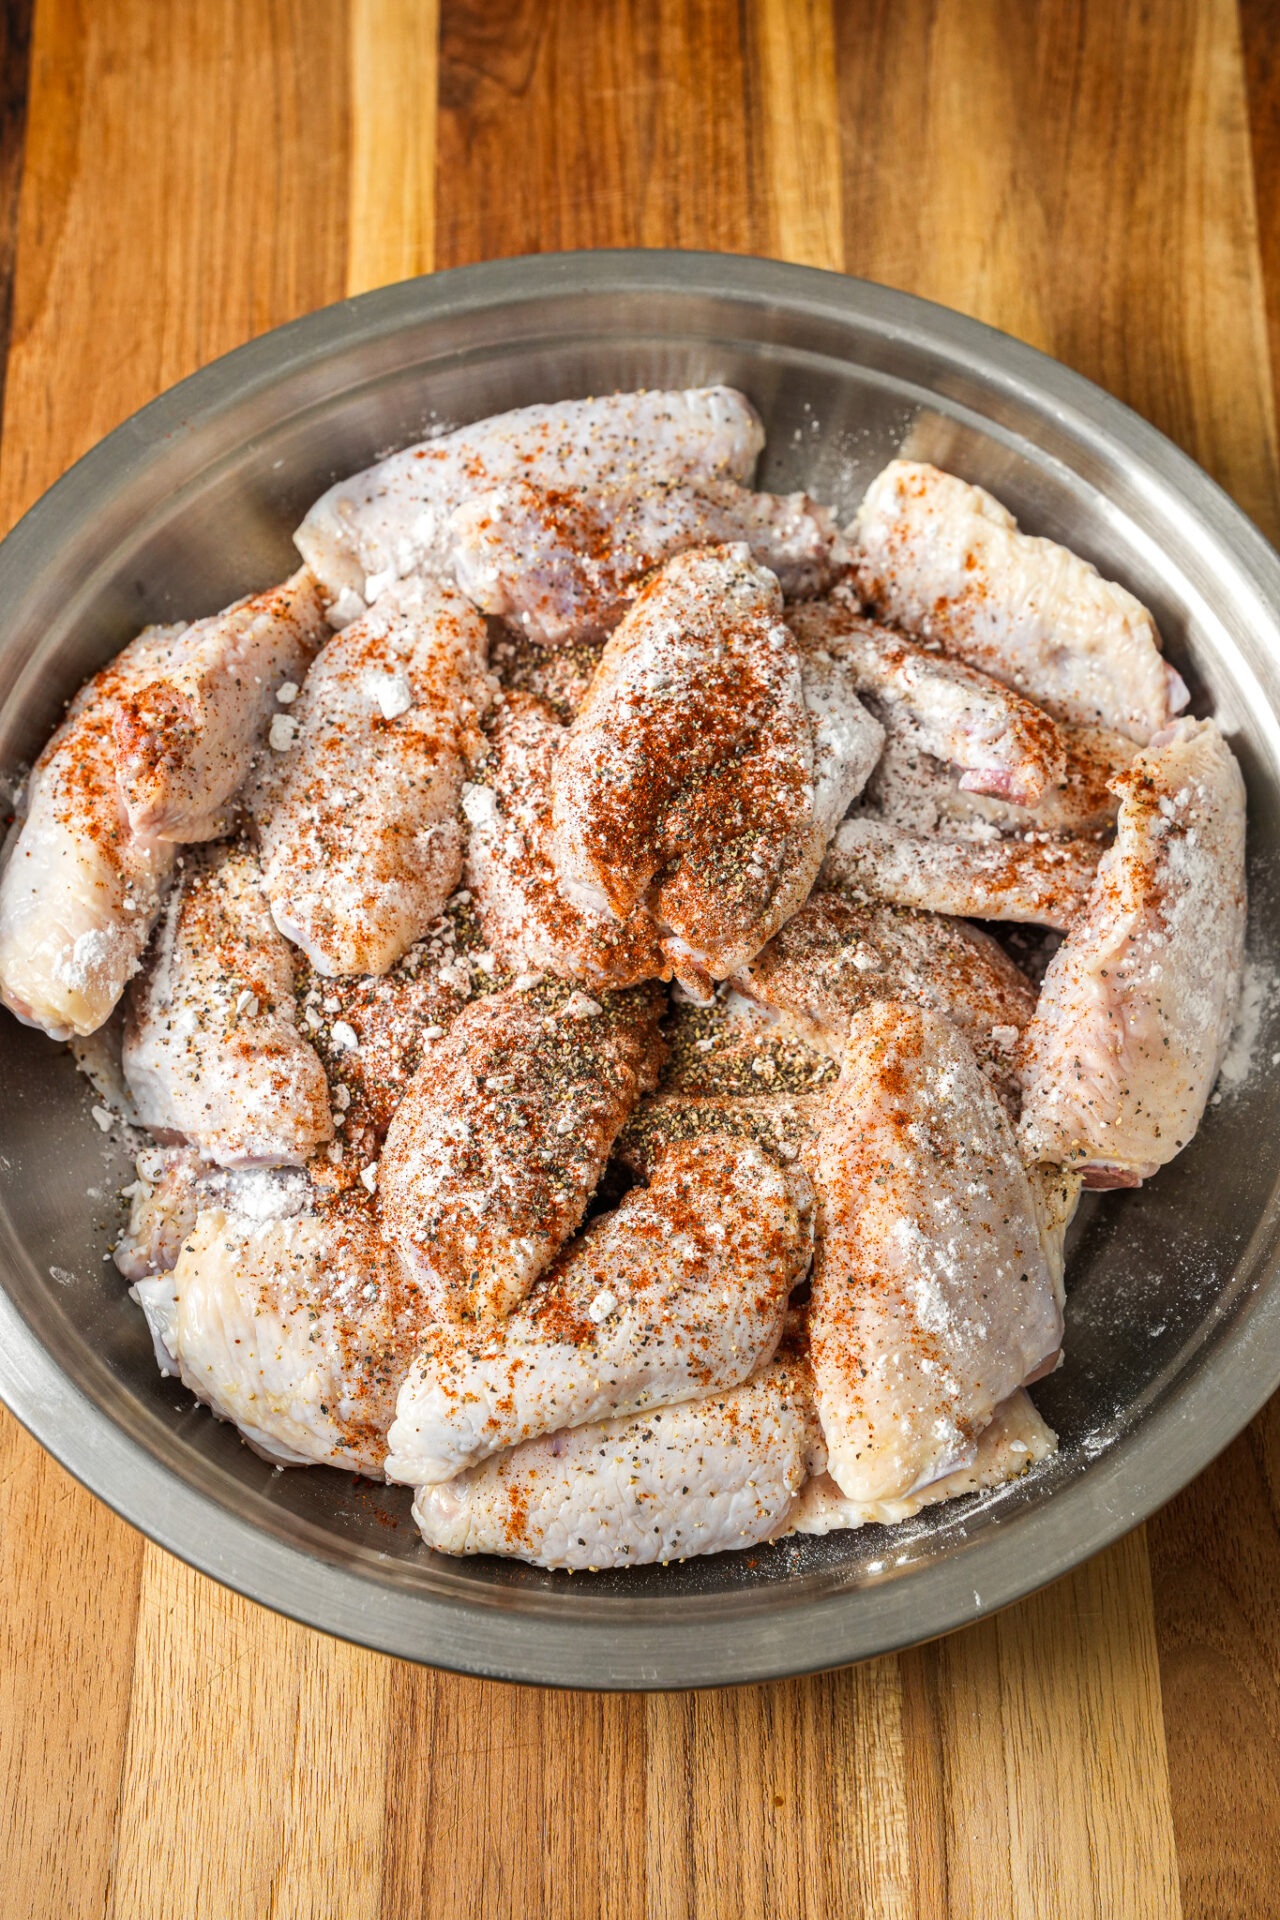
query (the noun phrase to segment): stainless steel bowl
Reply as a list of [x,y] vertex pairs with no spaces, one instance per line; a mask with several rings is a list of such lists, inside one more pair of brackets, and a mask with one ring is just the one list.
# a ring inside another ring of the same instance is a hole
[[[1147,1188],[1087,1208],[1073,1236],[1066,1366],[1036,1393],[1063,1442],[1058,1460],[996,1497],[958,1502],[909,1524],[623,1574],[567,1577],[491,1560],[447,1561],[418,1543],[404,1495],[327,1470],[273,1472],[155,1368],[143,1321],[105,1258],[126,1163],[93,1124],[87,1091],[65,1052],[0,1015],[0,1393],[20,1419],[85,1484],[159,1543],[251,1597],[316,1626],[397,1655],[488,1676],[597,1688],[673,1687],[769,1678],[848,1662],[954,1629],[1054,1578],[1121,1535],[1175,1493],[1232,1438],[1280,1382],[1280,1287],[1275,1284],[1280,1078],[1262,1071],[1211,1107],[1195,1143]],[[1219,489],[1155,430],[1080,377],[995,331],[913,298],[833,275],[741,258],[653,252],[544,257],[460,270],[360,297],[270,334],[197,374],[122,425],[48,493],[0,547],[0,767],[11,772],[39,749],[69,692],[144,622],[207,613],[291,566],[290,528],[328,482],[431,429],[543,398],[724,380],[751,394],[770,429],[764,479],[852,507],[871,474],[904,447],[989,486],[1029,529],[1066,541],[1153,606],[1174,661],[1232,737],[1250,787],[1251,947],[1259,965],[1280,952],[1280,907],[1272,881],[1280,838],[1280,560]],[[1280,1049],[1280,1006],[1262,1005],[1257,1059]]]

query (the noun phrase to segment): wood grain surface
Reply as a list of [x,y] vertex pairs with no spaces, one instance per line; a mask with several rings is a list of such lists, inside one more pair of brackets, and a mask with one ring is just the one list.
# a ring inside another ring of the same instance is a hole
[[[1271,354],[1280,341],[1280,20],[1262,0],[1092,4],[1069,0],[440,0],[39,0],[0,8],[0,325],[9,329],[0,471],[3,528],[122,416],[215,354],[313,307],[406,275],[492,256],[574,246],[674,245],[766,253],[865,275],[974,313],[1047,349],[1129,401],[1204,463],[1273,537],[1280,528]],[[442,1676],[347,1647],[260,1611],[152,1548],[71,1482],[6,1416],[0,1426],[0,1915],[286,1920],[494,1915],[683,1920],[690,1916],[1248,1917],[1280,1912],[1279,1415],[1273,1409],[1143,1532],[1040,1595],[945,1642],[804,1683],[626,1699],[535,1692]]]

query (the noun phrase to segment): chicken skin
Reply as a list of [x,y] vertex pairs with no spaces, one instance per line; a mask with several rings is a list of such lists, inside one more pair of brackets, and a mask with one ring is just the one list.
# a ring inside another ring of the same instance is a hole
[[1112,729],[1144,744],[1187,703],[1187,689],[1160,654],[1160,637],[1149,611],[1123,587],[1102,578],[1090,563],[1048,540],[1021,534],[1012,515],[986,491],[926,464],[895,460],[871,483],[851,530],[856,585],[863,600],[882,619],[934,643],[1043,706],[1055,718],[1078,725]]
[[619,489],[658,480],[689,485],[748,481],[765,438],[757,415],[744,396],[723,386],[672,392],[644,391],[530,406],[495,416],[409,448],[337,484],[313,506],[295,535],[295,542],[330,596],[334,621],[357,614],[395,580],[417,571],[447,572],[452,555],[451,515],[471,497],[517,480],[542,489]]
[[870,902],[833,889],[818,891],[733,982],[734,987],[760,1007],[769,1018],[834,1059],[842,1059],[851,1027],[862,1008],[881,998],[929,1007],[946,1016],[964,1033],[989,1078],[1011,1102],[1017,1091],[1016,1063],[1019,1038],[1035,1012],[1035,989],[992,937],[958,919]]
[[676,1147],[662,1159],[649,1187],[631,1189],[614,1211],[598,1217],[566,1248],[510,1317],[484,1330],[441,1325],[429,1330],[401,1393],[389,1438],[388,1477],[418,1486],[442,1482],[497,1452],[538,1435],[691,1400],[738,1386],[771,1357],[781,1334],[788,1296],[807,1259],[807,1245],[783,1175],[767,1156],[749,1143],[714,1135]]
[[1016,1480],[1057,1451],[1057,1437],[1040,1416],[1026,1392],[1020,1389],[1001,1405],[978,1438],[973,1461],[912,1494],[896,1500],[860,1501],[846,1498],[828,1472],[815,1472],[806,1482],[790,1516],[787,1533],[821,1534],[873,1524],[893,1525],[913,1516],[925,1507],[976,1492],[993,1489]]
[[516,1556],[537,1565],[585,1570],[639,1565],[751,1546],[785,1530],[814,1455],[822,1452],[807,1376],[793,1360],[775,1360],[752,1380],[723,1394],[533,1438],[443,1483],[419,1489],[413,1515],[427,1544],[452,1555],[490,1553]]
[[187,1387],[269,1458],[283,1464],[329,1464],[381,1478],[396,1396],[430,1315],[421,1290],[380,1237],[363,1190],[319,1210],[296,1210],[292,1185],[284,1185],[278,1215],[214,1206],[201,1209],[172,1271],[138,1281],[135,1288],[158,1347]]
[[842,822],[825,862],[826,878],[871,898],[933,912],[1067,929],[1084,909],[1102,854],[1101,844],[1087,840],[1044,841],[945,839],[905,831],[862,809]]
[[1183,719],[1157,736],[1114,783],[1121,800],[1116,841],[1102,858],[1086,910],[1050,965],[1026,1040],[1022,1140],[1031,1157],[1075,1167],[1090,1186],[1135,1186],[1176,1155],[1197,1128],[1231,1034],[1240,990],[1246,912],[1244,787],[1237,762],[1214,722]]
[[452,572],[460,587],[485,613],[499,616],[546,647],[603,637],[617,624],[649,572],[682,550],[745,541],[755,559],[775,573],[784,592],[791,596],[820,591],[834,579],[835,520],[829,511],[801,493],[785,497],[751,491],[728,480],[696,489],[658,478],[623,489],[547,489],[519,480],[465,502],[451,517]]
[[114,722],[121,702],[137,687],[164,672],[183,631],[180,627],[150,627],[80,690],[30,773],[19,825],[0,873],[0,999],[22,1021],[60,1040],[92,1034],[107,1020],[140,959],[168,887],[178,850],[171,842],[131,828],[117,776]]
[[662,926],[664,948],[675,970],[696,992],[744,965],[809,893],[834,826],[869,774],[883,737],[834,662],[816,664],[807,691],[800,655],[783,622],[778,582],[739,545],[682,553],[653,577],[607,645],[591,688],[556,759],[552,774],[554,859],[561,885],[571,899],[623,921],[644,905]]
[[860,698],[872,709],[890,737],[959,770],[959,788],[1030,806],[1065,778],[1067,749],[1061,730],[1047,713],[989,676],[944,655],[915,646],[889,628],[863,618],[852,603],[839,595],[830,600],[796,607],[788,611],[788,625],[807,652],[827,652],[845,667]]
[[546,703],[529,693],[511,692],[502,696],[489,735],[484,785],[469,786],[463,792],[463,807],[470,825],[465,868],[466,885],[475,900],[489,945],[516,971],[546,971],[565,979],[578,980],[592,990],[622,987],[671,972],[655,922],[642,906],[620,921],[609,911],[570,898],[560,883],[553,860],[552,769],[568,731]]
[[811,1164],[819,1197],[820,1234],[815,1259],[809,1329],[818,1409],[829,1455],[827,1469],[845,1497],[858,1502],[900,1500],[974,1460],[977,1439],[999,1405],[1053,1361],[1061,1345],[1062,1320],[1050,1267],[1042,1250],[1034,1199],[1007,1117],[956,1026],[928,1008],[881,1000],[862,1009],[852,1024],[841,1076]]
[[220,848],[205,857],[189,858],[181,883],[171,896],[146,968],[130,988],[123,1058],[125,1074],[143,1123],[164,1136],[178,1135],[222,1166],[302,1164],[333,1135],[326,1075],[316,1051],[298,1031],[292,951],[271,920],[255,858],[248,851]]
[[1112,829],[1119,805],[1109,783],[1131,763],[1138,749],[1123,736],[1099,729],[1058,726],[1065,753],[1062,779],[1047,787],[1033,804],[1024,805],[967,787],[954,764],[947,764],[917,745],[912,729],[898,726],[893,712],[884,708],[887,744],[864,793],[864,809],[887,825],[912,833],[993,842],[1003,834],[1028,838],[1096,837]]
[[563,1243],[577,1230],[621,1126],[642,1092],[655,1084],[662,1049],[658,1026],[663,999],[653,988],[640,988],[596,1002],[581,990],[508,991],[486,997],[461,1015],[419,1069],[388,1131],[377,1174],[382,1228],[434,1305],[437,1317],[471,1321],[500,1317],[517,1305]]
[[305,567],[280,586],[240,600],[220,614],[185,627],[172,649],[164,673],[141,683],[117,702],[114,725],[120,784],[132,829],[182,843],[209,840],[226,832],[228,804],[244,784],[255,754],[265,746],[271,717],[286,711],[328,631],[315,579]]
[[463,857],[456,806],[464,774],[464,753],[488,699],[484,622],[455,590],[431,581],[409,580],[390,587],[369,613],[324,647],[289,718],[273,726],[273,748],[249,798],[261,842],[265,890],[279,931],[302,948],[322,975],[383,974],[419,939],[457,885]]

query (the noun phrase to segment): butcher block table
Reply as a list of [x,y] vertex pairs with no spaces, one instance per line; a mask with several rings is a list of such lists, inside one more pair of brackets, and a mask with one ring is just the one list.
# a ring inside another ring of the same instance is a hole
[[[1280,344],[1280,13],[1268,0],[1055,0],[473,0],[79,0],[7,0],[0,95],[0,321],[7,330],[0,496],[3,529],[122,417],[218,354],[306,311],[403,277],[502,255],[617,245],[726,249],[841,269],[957,307],[1052,353],[1136,407],[1205,466],[1274,540],[1280,527],[1273,369]],[[813,1679],[718,1692],[628,1698],[546,1692],[456,1678],[355,1649],[260,1610],[155,1549],[78,1487],[6,1416],[0,1426],[0,1914],[237,1920],[725,1916],[1262,1916],[1280,1913],[1280,1415],[1274,1406],[1157,1519],[1049,1590],[940,1643]]]

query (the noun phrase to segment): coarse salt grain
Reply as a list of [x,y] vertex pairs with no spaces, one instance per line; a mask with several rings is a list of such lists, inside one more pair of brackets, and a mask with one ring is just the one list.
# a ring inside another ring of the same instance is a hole
[[282,705],[290,705],[297,699],[300,691],[298,684],[291,681],[286,681],[277,689],[275,697]]
[[377,1172],[376,1163],[370,1163],[361,1170],[360,1178],[367,1190],[371,1193],[375,1191],[377,1183]]
[[235,1008],[235,1014],[237,1018],[247,1013],[251,1019],[257,1016],[259,1009],[257,996],[250,989],[245,989],[239,994]]
[[294,744],[298,729],[298,721],[287,714],[277,714],[272,717],[268,737],[270,747],[275,751],[282,752],[291,748]]
[[588,1308],[588,1317],[597,1325],[601,1324],[617,1306],[617,1299],[609,1290],[604,1290],[596,1296]]
[[334,1045],[345,1050],[356,1051],[359,1047],[359,1040],[353,1028],[345,1021],[339,1020],[334,1022],[331,1030],[332,1038]]
[[113,1123],[113,1117],[109,1110],[96,1104],[91,1107],[91,1115],[95,1122],[102,1132],[106,1133],[111,1130]]
[[567,1017],[577,1019],[594,1017],[602,1012],[602,1005],[580,990],[575,990],[565,1004],[564,1011]]

